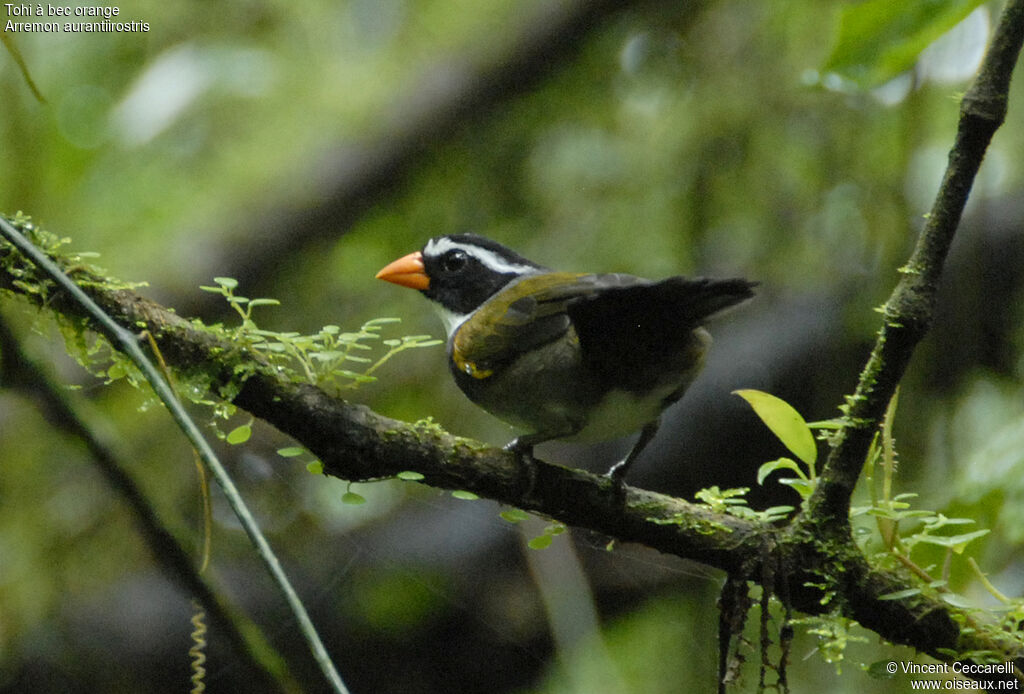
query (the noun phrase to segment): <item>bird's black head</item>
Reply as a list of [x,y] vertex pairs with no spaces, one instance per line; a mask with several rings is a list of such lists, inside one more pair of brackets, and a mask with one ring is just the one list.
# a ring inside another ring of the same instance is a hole
[[455,234],[431,238],[421,251],[424,270],[429,279],[429,286],[422,292],[452,314],[463,315],[470,313],[510,282],[522,276],[545,271],[543,267],[523,257],[502,245],[484,237],[472,234]]

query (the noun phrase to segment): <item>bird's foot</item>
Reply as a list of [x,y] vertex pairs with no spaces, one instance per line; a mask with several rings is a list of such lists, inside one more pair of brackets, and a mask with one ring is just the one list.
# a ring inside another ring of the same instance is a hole
[[504,445],[503,449],[512,453],[515,457],[519,468],[521,495],[523,499],[531,499],[536,486],[537,476],[537,468],[533,453],[534,444],[529,441],[524,441],[521,436]]
[[625,502],[625,495],[626,487],[624,479],[632,462],[631,456],[620,461],[614,465],[603,475],[610,480],[612,484],[612,491],[617,503],[622,506]]
[[644,426],[636,443],[625,458],[611,467],[605,475],[613,483],[613,491],[616,501],[622,506],[625,502],[625,496],[626,486],[624,480],[628,471],[641,453],[655,436],[660,424],[660,418],[652,421]]

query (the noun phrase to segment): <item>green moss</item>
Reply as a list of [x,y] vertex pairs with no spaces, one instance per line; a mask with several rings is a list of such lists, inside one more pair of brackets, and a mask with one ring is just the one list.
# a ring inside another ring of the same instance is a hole
[[[425,334],[384,339],[381,330],[399,319],[379,318],[368,320],[355,332],[343,332],[339,326],[325,326],[312,336],[291,332],[272,332],[259,329],[253,317],[254,308],[277,305],[276,299],[250,299],[233,294],[238,284],[229,278],[216,278],[217,286],[205,288],[221,294],[240,315],[242,323],[232,329],[221,324],[207,325],[196,318],[185,323],[161,317],[161,310],[154,310],[145,323],[135,321],[132,328],[153,333],[157,343],[192,352],[158,360],[187,365],[176,369],[172,380],[181,398],[212,407],[215,419],[230,416],[235,410],[229,405],[249,378],[260,372],[296,383],[310,382],[338,396],[345,390],[376,380],[372,373],[402,351],[441,344]],[[78,285],[88,289],[97,302],[118,314],[127,311],[119,302],[141,300],[133,297],[115,297],[112,292],[136,289],[145,283],[121,281],[85,261],[95,254],[71,252],[66,248],[70,242],[34,225],[28,217],[19,213],[10,222],[30,241],[51,257]],[[87,371],[108,383],[121,379],[141,388],[145,381],[135,365],[90,328],[90,322],[75,315],[77,308],[56,306],[53,314],[69,352]],[[41,308],[47,308],[54,297],[54,284],[7,241],[0,239],[0,291],[25,299]],[[435,439],[445,431],[429,420],[413,425],[418,434]]]
[[658,525],[676,525],[682,530],[694,532],[701,535],[709,536],[724,533],[733,533],[734,529],[726,525],[707,518],[696,517],[691,514],[679,513],[666,518],[651,516],[644,518],[649,522]]

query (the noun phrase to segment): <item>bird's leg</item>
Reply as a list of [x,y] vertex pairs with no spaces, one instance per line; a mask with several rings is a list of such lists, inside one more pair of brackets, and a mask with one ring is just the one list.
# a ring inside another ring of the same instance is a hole
[[504,450],[514,453],[519,465],[525,491],[523,495],[526,499],[531,498],[536,483],[537,471],[536,463],[533,454],[533,450],[536,445],[552,440],[574,435],[580,431],[584,425],[580,422],[564,421],[560,429],[535,432],[517,437],[504,446]]
[[516,437],[502,448],[513,453],[517,461],[524,490],[524,497],[529,498],[535,488],[537,471],[533,453],[534,446],[545,441],[550,440],[550,436],[538,433],[534,433]]
[[644,449],[654,438],[660,425],[660,417],[653,420],[644,426],[637,441],[626,457],[626,458],[612,466],[606,474],[613,482],[617,494],[622,495],[624,488],[624,479],[629,469]]

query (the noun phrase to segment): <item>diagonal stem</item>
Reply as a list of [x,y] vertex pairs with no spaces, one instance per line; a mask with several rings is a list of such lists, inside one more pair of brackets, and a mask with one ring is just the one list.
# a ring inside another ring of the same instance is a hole
[[87,312],[107,338],[132,359],[142,372],[175,421],[185,434],[222,489],[233,510],[292,611],[325,677],[338,694],[349,694],[335,668],[306,610],[276,556],[227,472],[206,440],[188,415],[175,393],[156,367],[143,352],[135,335],[117,323],[65,274],[59,266],[4,219],[0,218],[0,233],[28,259],[47,274]]
[[939,277],[974,181],[992,137],[1005,120],[1011,76],[1024,42],[1024,0],[1009,0],[1003,11],[977,77],[962,100],[957,135],[939,191],[908,263],[900,269],[901,279],[883,308],[883,324],[854,394],[848,398],[844,427],[837,434],[817,487],[809,502],[805,516],[846,527],[851,495],[859,477],[875,430],[906,369],[915,347],[927,332],[933,320]]

